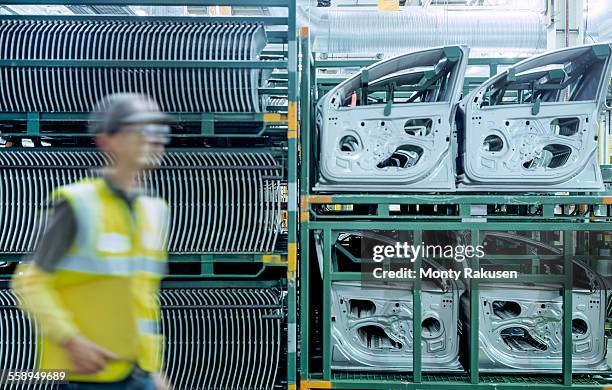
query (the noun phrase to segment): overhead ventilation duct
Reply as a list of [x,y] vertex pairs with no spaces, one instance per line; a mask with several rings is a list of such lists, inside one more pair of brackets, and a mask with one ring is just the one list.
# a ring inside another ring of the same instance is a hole
[[525,56],[546,50],[546,30],[543,19],[538,11],[522,10],[506,10],[469,7],[438,8],[405,7],[399,12],[379,12],[375,9],[316,8],[305,3],[298,7],[298,24],[310,26],[314,51],[324,53],[396,54],[430,47],[463,44],[469,46],[472,54],[489,56],[514,54]]
[[589,0],[587,6],[586,26],[585,30],[586,32],[584,39],[585,43],[600,42],[605,42],[612,41],[612,9],[606,0]]
[[130,6],[129,9],[137,15],[142,16],[188,16],[189,14],[186,6]]
[[5,10],[7,14],[30,15],[68,15],[73,14],[67,6],[59,5],[2,5],[3,9]]
[[72,12],[77,15],[87,15],[91,14],[106,15],[134,15],[134,13],[129,7],[117,6],[110,6],[100,5],[94,6],[72,5],[65,6]]

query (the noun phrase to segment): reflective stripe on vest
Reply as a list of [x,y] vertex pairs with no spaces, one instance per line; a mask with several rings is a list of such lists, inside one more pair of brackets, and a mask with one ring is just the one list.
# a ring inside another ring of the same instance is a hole
[[96,235],[97,231],[96,227],[85,229],[81,227],[92,225],[92,218],[96,218],[101,202],[95,183],[79,183],[68,186],[70,195],[69,200],[71,205],[74,209],[73,214],[77,222],[78,227],[75,241],[80,244],[77,247],[80,254],[92,253],[96,245]]
[[64,256],[56,268],[70,271],[90,274],[101,275],[124,276],[130,275],[136,272],[142,272],[156,275],[162,277],[166,271],[166,262],[143,258],[120,258],[106,257],[102,259],[79,256]]
[[160,333],[159,330],[159,322],[155,320],[138,320],[137,322],[137,326],[139,333],[146,335],[157,335]]

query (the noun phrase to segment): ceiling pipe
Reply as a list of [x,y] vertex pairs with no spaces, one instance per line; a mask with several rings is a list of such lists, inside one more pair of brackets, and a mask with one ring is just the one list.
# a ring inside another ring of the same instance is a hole
[[380,12],[375,8],[360,8],[330,7],[318,8],[306,0],[298,0],[298,24],[310,26],[314,51],[324,53],[394,54],[423,48],[454,44],[467,44],[475,55],[502,56],[515,55],[522,56],[529,55],[546,50],[546,30],[542,16],[538,11],[522,10],[511,10],[476,7],[404,7],[398,12]]

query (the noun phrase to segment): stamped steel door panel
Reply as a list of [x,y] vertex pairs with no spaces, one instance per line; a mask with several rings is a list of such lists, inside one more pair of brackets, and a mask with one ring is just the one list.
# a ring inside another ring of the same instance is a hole
[[[481,286],[479,301],[479,351],[480,371],[485,372],[529,372],[534,373],[551,372],[561,372],[562,350],[562,298],[559,288],[548,286],[498,285]],[[610,371],[606,361],[606,341],[604,333],[606,296],[605,290],[574,290],[572,310],[572,372],[579,373]],[[465,301],[464,314],[470,306]],[[465,323],[469,330],[469,322]]]
[[317,105],[317,126],[320,143],[320,176],[315,189],[330,191],[414,191],[430,189],[447,190],[454,189],[455,176],[451,152],[452,148],[451,125],[462,84],[466,66],[468,49],[461,46],[451,46],[410,53],[379,62],[363,70],[337,86],[324,96]]
[[575,47],[550,52],[523,61],[487,81],[460,102],[457,122],[459,148],[458,171],[462,187],[467,189],[502,190],[572,190],[579,191],[604,189],[597,160],[598,134],[597,120],[605,97],[610,71],[610,45],[602,44]]
[[[379,289],[365,288],[354,282],[337,282],[332,284],[332,325],[331,332],[332,370],[399,371],[411,371],[413,364],[413,317],[414,309],[412,291],[400,285]],[[424,371],[450,372],[463,370],[459,360],[459,338],[457,332],[457,320],[460,291],[453,289],[446,291],[436,289],[431,283],[424,283],[422,295],[422,340],[422,367]]]

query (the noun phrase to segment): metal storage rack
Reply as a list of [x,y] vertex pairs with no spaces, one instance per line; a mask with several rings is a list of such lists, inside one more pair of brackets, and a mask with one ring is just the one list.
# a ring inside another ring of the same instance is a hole
[[[548,375],[512,375],[480,373],[478,367],[478,337],[479,281],[473,279],[469,289],[469,348],[463,374],[436,374],[423,372],[421,360],[421,280],[413,281],[413,369],[405,372],[332,371],[331,366],[331,290],[333,281],[361,281],[360,272],[339,272],[332,250],[339,232],[354,231],[411,231],[417,243],[424,231],[469,231],[473,245],[485,230],[564,231],[568,238],[564,240],[563,273],[556,275],[538,274],[520,275],[517,281],[552,283],[563,287],[563,307],[572,307],[572,257],[568,255],[575,236],[584,238],[588,231],[612,231],[610,217],[612,198],[608,193],[591,195],[558,195],[435,194],[386,195],[318,193],[312,191],[315,175],[316,146],[314,128],[314,91],[324,90],[343,79],[322,81],[316,78],[318,67],[356,67],[370,64],[374,61],[315,61],[309,47],[308,29],[302,28],[300,33],[301,71],[300,140],[301,144],[300,177],[300,368],[302,389],[326,389],[331,388],[354,389],[460,389],[483,388],[492,389],[549,388],[602,389],[612,385],[612,378],[607,375],[572,375],[572,315],[571,310],[563,311],[563,327],[562,374]],[[316,229],[323,238],[322,279],[319,274],[312,234]],[[503,59],[498,62],[494,60],[477,60],[478,65],[489,65],[491,73],[495,75],[497,63],[508,63]],[[569,208],[584,211],[585,215],[570,215]],[[416,210],[417,205],[423,212],[395,212],[403,208]],[[413,268],[419,269],[422,259],[418,257]],[[472,82],[483,81],[466,79],[466,91]],[[585,261],[593,258],[591,253],[583,253]],[[534,261],[527,256],[522,260],[534,265]],[[608,167],[602,167],[606,178]]]
[[[250,343],[254,341],[234,337],[234,320],[249,318],[257,313],[260,322],[273,321],[280,326],[281,333],[274,333],[277,358],[281,365],[275,377],[262,382],[274,388],[296,389],[297,362],[296,335],[297,199],[297,140],[298,94],[296,14],[296,2],[289,0],[106,0],[40,0],[35,5],[121,6],[239,6],[278,7],[286,10],[286,16],[235,16],[185,17],[77,15],[73,16],[55,16],[1,15],[0,20],[40,21],[44,20],[85,21],[97,20],[162,22],[255,23],[266,27],[268,41],[274,48],[264,50],[260,59],[252,60],[88,60],[67,60],[0,59],[0,69],[41,67],[73,69],[249,69],[270,72],[271,85],[258,89],[258,93],[267,94],[275,98],[259,112],[171,112],[177,124],[173,132],[170,153],[189,151],[213,151],[220,146],[223,151],[240,151],[241,145],[256,146],[274,156],[277,165],[262,168],[262,172],[275,171],[283,188],[278,207],[282,207],[283,228],[282,243],[264,251],[232,251],[176,252],[170,254],[170,275],[163,281],[162,288],[168,292],[161,302],[174,302],[177,298],[170,291],[177,288],[205,294],[226,289],[275,291],[275,302],[266,297],[268,304],[247,301],[237,296],[222,295],[229,302],[215,304],[219,295],[212,294],[209,301],[192,299],[187,307],[162,306],[171,318],[186,321],[198,312],[225,319],[225,337],[231,336],[232,354],[239,353],[238,342]],[[39,112],[0,112],[0,124],[10,124],[0,134],[5,139],[53,140],[59,142],[60,148],[44,148],[45,151],[92,151],[90,136],[84,131],[88,112]],[[23,253],[7,252],[0,254],[0,261],[5,262],[0,279],[0,286],[5,289],[15,264]],[[195,382],[191,377],[190,362],[183,362],[185,367],[175,368],[171,376],[180,379],[178,385],[192,386]],[[227,374],[233,381],[245,379],[245,385],[256,386],[255,374],[246,372],[263,368],[243,366],[244,375],[235,370]],[[37,167],[32,164],[13,166],[5,164],[0,171],[54,168],[53,166]],[[4,5],[27,5],[33,2],[26,0],[6,0]],[[199,148],[193,143],[204,139],[209,140],[213,148]],[[19,207],[20,201],[9,200],[5,207]],[[7,300],[12,317],[16,306]],[[238,190],[226,183],[226,190],[230,192]],[[211,370],[219,370],[220,361]],[[39,147],[25,149],[31,152]],[[201,166],[194,169],[210,169]],[[173,342],[185,342],[179,338]],[[231,343],[226,340],[225,349]]]

